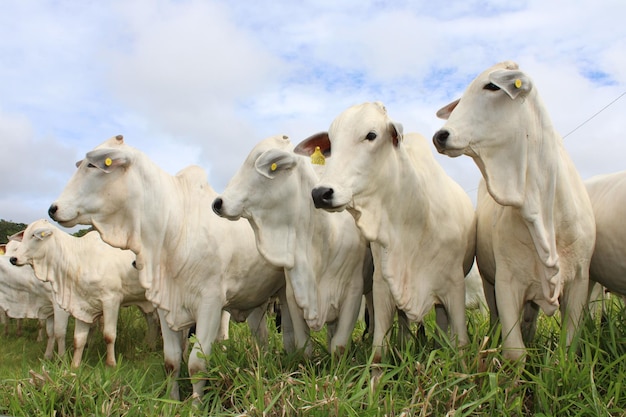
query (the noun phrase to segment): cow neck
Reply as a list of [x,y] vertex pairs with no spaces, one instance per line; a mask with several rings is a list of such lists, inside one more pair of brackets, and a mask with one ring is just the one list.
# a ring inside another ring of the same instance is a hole
[[46,239],[53,239],[44,243],[43,256],[33,261],[33,269],[39,279],[50,281],[57,303],[63,308],[79,319],[89,323],[93,321],[93,317],[82,313],[82,308],[77,308],[74,294],[82,279],[77,272],[81,269],[72,267],[80,265],[90,258],[90,254],[84,252],[85,242],[90,236],[86,235],[81,238],[74,237],[58,229],[54,234]]
[[386,164],[380,171],[380,176],[376,179],[385,185],[378,187],[373,187],[371,193],[354,196],[354,207],[350,209],[357,222],[358,227],[369,241],[375,242],[386,248],[394,245],[391,230],[403,233],[418,233],[425,227],[429,210],[429,202],[427,198],[422,197],[418,194],[429,188],[425,178],[416,170],[406,147],[402,144],[393,152],[393,159]]
[[[176,245],[180,239],[181,225],[186,214],[178,178],[167,173],[146,158],[144,158],[140,173],[138,184],[139,194],[137,200],[133,205],[131,220],[132,224],[131,235],[129,239],[129,246],[137,256],[137,262],[151,269],[160,264],[167,265],[170,252]],[[142,284],[146,278],[148,283],[152,283],[152,277],[143,276]],[[160,274],[157,270],[146,271],[149,275]]]

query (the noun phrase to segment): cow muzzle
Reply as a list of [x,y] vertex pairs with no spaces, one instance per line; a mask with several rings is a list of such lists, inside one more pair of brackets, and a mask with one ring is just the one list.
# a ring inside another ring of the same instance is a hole
[[223,199],[219,197],[217,197],[214,201],[212,205],[212,209],[216,215],[222,216]]
[[439,153],[443,153],[446,150],[447,144],[448,139],[450,135],[449,131],[445,129],[441,129],[435,133],[433,137],[433,141],[434,145]]
[[237,220],[241,217],[241,213],[235,213],[231,212],[232,206],[231,209],[227,209],[224,201],[222,197],[217,197],[212,204],[212,209],[214,213],[221,217],[225,218],[229,220]]
[[48,212],[50,218],[56,221],[56,220],[55,216],[58,210],[58,206],[54,203],[49,207]]
[[334,192],[333,188],[327,187],[315,187],[312,191],[312,197],[316,208],[328,209],[334,207],[333,202]]

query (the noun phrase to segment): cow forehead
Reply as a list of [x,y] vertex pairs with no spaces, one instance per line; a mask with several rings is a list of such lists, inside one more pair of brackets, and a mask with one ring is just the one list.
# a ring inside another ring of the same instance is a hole
[[287,151],[291,151],[295,148],[287,135],[276,135],[267,138],[256,144],[249,154],[244,165],[249,165],[254,166],[255,161],[266,151],[272,149],[278,149]]
[[[489,79],[490,74],[495,71],[504,69],[509,70],[515,70],[519,69],[519,65],[513,61],[504,61],[499,63],[498,63],[489,68],[485,70],[476,77],[470,85],[470,88],[476,84],[481,84],[484,82]],[[480,85],[479,88],[484,87]]]
[[382,135],[388,122],[388,117],[385,110],[374,103],[364,103],[364,104],[352,107],[348,109],[341,114],[334,120],[329,129],[329,140],[335,146],[339,143],[346,141],[362,140],[366,134],[373,130]]

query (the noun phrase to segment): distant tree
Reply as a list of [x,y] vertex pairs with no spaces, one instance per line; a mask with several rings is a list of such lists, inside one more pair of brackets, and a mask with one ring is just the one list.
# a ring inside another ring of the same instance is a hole
[[0,218],[0,244],[8,243],[8,237],[23,230],[27,228],[27,224],[11,222]]
[[[28,225],[23,223],[18,223],[1,219],[0,220],[0,244],[6,244],[8,241],[8,237],[14,234],[26,229]],[[80,237],[93,230],[94,230],[93,226],[88,228],[80,230],[72,234],[77,237]]]
[[88,227],[90,228],[82,229],[72,234],[76,237],[81,237],[88,233],[89,232],[95,230],[93,227]]

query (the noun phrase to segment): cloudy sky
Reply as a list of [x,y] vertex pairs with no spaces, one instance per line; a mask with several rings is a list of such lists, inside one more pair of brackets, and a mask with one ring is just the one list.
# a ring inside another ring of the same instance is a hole
[[[121,0],[117,1],[1,0],[0,5],[0,219],[28,223],[47,216],[47,207],[60,193],[84,154],[111,136],[123,134],[127,143],[143,151],[171,175],[190,164],[203,166],[213,187],[220,192],[256,143],[269,135],[286,134],[296,143],[315,132],[327,129],[334,118],[347,107],[366,101],[382,100],[392,117],[403,124],[406,131],[417,131],[429,138],[444,123],[434,115],[439,108],[461,95],[468,83],[483,70],[499,61],[513,59],[533,78],[583,178],[626,169],[626,35],[626,3],[622,0],[451,0],[444,2],[428,0],[298,0]],[[454,159],[436,155],[446,170],[474,199],[480,173],[467,156]]]

